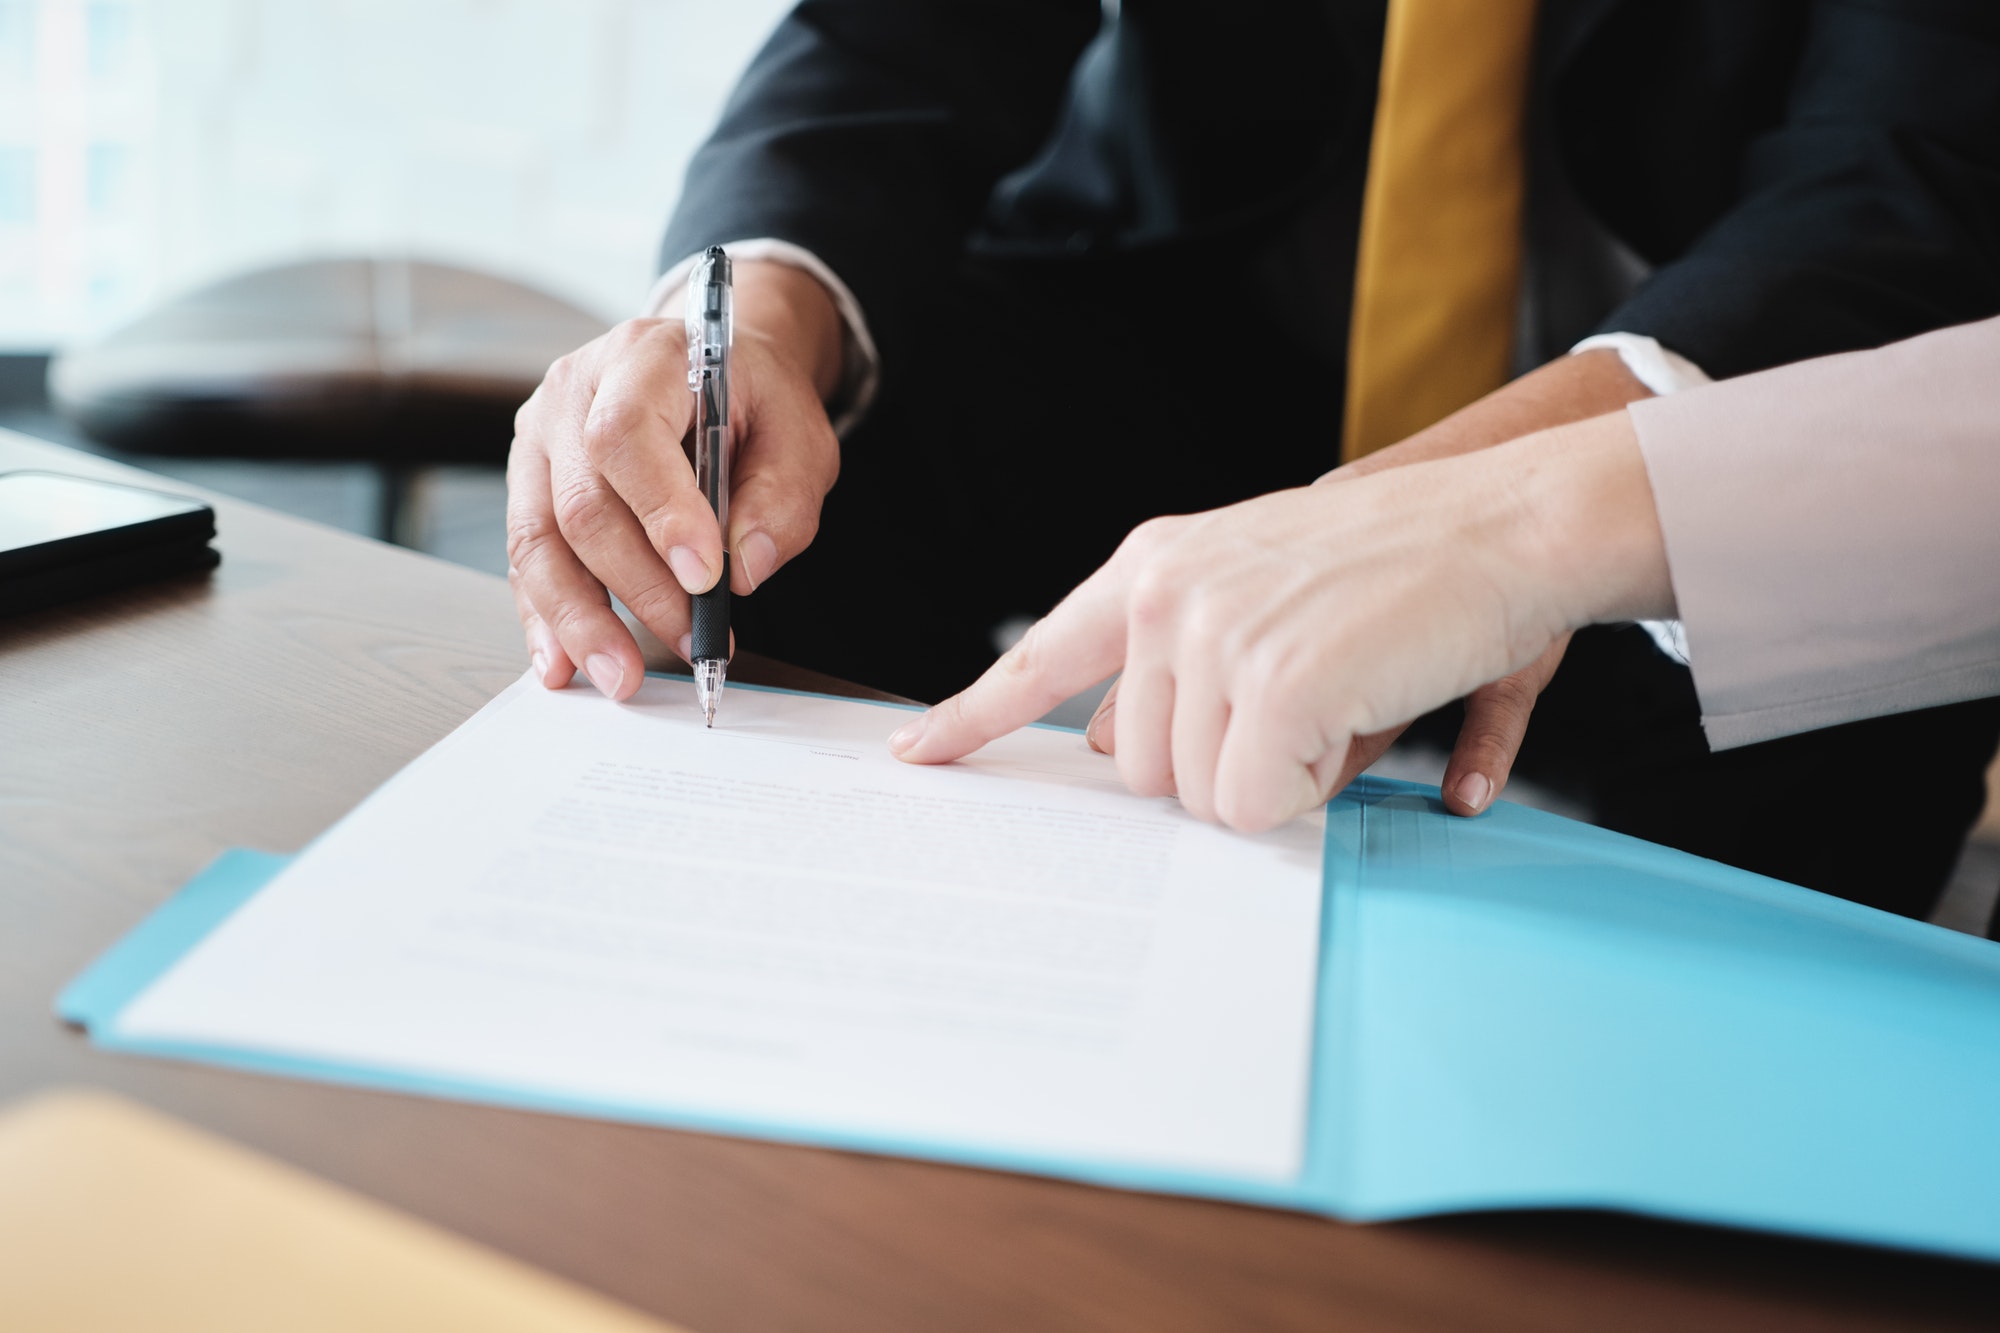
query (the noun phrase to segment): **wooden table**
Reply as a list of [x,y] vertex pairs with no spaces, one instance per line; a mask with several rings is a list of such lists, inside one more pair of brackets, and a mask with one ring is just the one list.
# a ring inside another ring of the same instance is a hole
[[[1362,1227],[1243,1207],[1129,1195],[1002,1174],[372,1093],[99,1053],[49,1015],[59,987],[226,845],[296,850],[520,673],[524,655],[502,581],[239,503],[216,499],[224,561],[217,574],[0,623],[0,1101],[56,1083],[114,1088],[703,1333],[792,1330],[1075,1330],[1896,1329],[1992,1326],[2000,1317],[2000,1268],[1590,1214],[1511,1214]],[[39,466],[116,476],[125,469],[0,431],[0,468]],[[766,661],[738,669],[775,684],[826,684]]]

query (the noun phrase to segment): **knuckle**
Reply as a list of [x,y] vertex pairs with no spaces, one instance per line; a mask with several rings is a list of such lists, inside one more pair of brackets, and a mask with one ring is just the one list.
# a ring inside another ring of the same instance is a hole
[[1182,635],[1197,651],[1213,653],[1227,660],[1242,656],[1248,649],[1242,618],[1226,600],[1213,593],[1194,588],[1183,594]]
[[712,513],[698,494],[690,488],[676,493],[642,512],[634,512],[647,541],[655,551],[663,554],[700,530],[701,523],[713,521]]
[[1178,783],[1180,801],[1189,813],[1206,822],[1214,822],[1217,818],[1217,811],[1212,784],[1208,777],[1191,771],[1178,761],[1173,768]]
[[1173,796],[1178,794],[1174,774],[1168,763],[1142,759],[1133,752],[1137,747],[1122,748],[1114,757],[1122,779],[1135,794],[1147,797]]
[[659,508],[639,516],[640,525],[648,544],[655,552],[664,553],[670,551],[676,543],[677,527],[670,508]]
[[1539,694],[1516,674],[1490,683],[1479,691],[1482,712],[1492,721],[1503,722],[1525,717],[1532,710]]
[[802,549],[816,538],[820,525],[823,493],[803,485],[784,485],[761,497],[751,506],[753,515],[765,521],[759,523],[785,548]]
[[1251,627],[1246,625],[1241,618],[1217,613],[1211,619],[1197,624],[1195,632],[1186,638],[1183,645],[1185,651],[1203,653],[1222,663],[1239,662],[1253,655],[1257,649],[1257,641]]
[[773,507],[793,520],[809,520],[815,522],[831,484],[820,486],[815,478],[792,478],[776,488]]
[[512,419],[515,438],[511,449],[520,449],[523,438],[532,436],[541,405],[543,390],[539,385],[516,409]]
[[1488,737],[1480,741],[1463,746],[1454,751],[1453,757],[1456,764],[1467,770],[1493,776],[1511,767],[1513,752],[1512,748],[1499,742],[1498,738]]
[[955,734],[965,727],[967,720],[967,708],[966,695],[961,693],[945,699],[933,709],[931,727],[944,733]]
[[663,626],[672,631],[672,638],[676,638],[688,620],[687,595],[671,580],[659,580],[629,594],[621,593],[621,598],[635,617],[657,633]]
[[1462,725],[1453,747],[1453,753],[1465,758],[1483,760],[1511,751],[1510,731],[1505,728],[1492,725],[1487,719],[1468,718]]
[[544,616],[560,642],[566,645],[589,643],[592,639],[596,628],[592,608],[586,604],[575,602],[566,602],[555,609],[552,615]]
[[1282,722],[1295,721],[1306,711],[1317,684],[1318,674],[1312,659],[1286,642],[1266,640],[1241,653],[1244,693],[1257,709]]
[[614,503],[609,493],[592,479],[563,486],[554,496],[554,516],[557,529],[573,546],[590,543],[610,526],[614,517]]
[[615,325],[602,337],[608,348],[620,352],[628,350],[644,340],[653,329],[664,321],[645,317],[637,317],[624,320]]
[[1262,801],[1232,791],[1218,798],[1215,810],[1216,820],[1238,833],[1252,834],[1268,831],[1276,822]]
[[1045,622],[1038,620],[1032,624],[1016,643],[1001,657],[996,665],[1002,674],[1012,682],[1030,680],[1039,674],[1045,655],[1044,641],[1046,637]]
[[1214,821],[1236,830],[1242,831],[1245,819],[1244,801],[1235,783],[1225,783],[1220,785],[1214,795],[1212,813]]
[[510,579],[518,576],[540,558],[548,543],[559,536],[551,515],[539,510],[518,510],[510,516],[507,529],[507,549]]
[[1134,580],[1129,603],[1129,614],[1134,627],[1144,629],[1158,629],[1173,621],[1181,611],[1182,585],[1172,572],[1157,561],[1150,561]]
[[616,461],[630,449],[635,438],[642,431],[646,418],[645,409],[632,401],[599,399],[593,404],[584,424],[583,437],[585,455],[601,468]]
[[841,470],[842,452],[840,441],[831,424],[823,415],[816,426],[819,437],[819,447],[814,451],[817,464],[816,482],[818,490],[816,501],[831,491],[837,482]]
[[994,664],[993,681],[998,693],[990,696],[984,690],[976,691],[984,702],[997,705],[1003,700],[1044,710],[1062,700],[1044,680],[1052,663],[1045,622],[1039,620]]
[[[820,517],[817,507],[809,505],[796,509],[782,509],[762,510],[758,517],[770,520],[756,524],[774,540],[781,562],[790,559],[810,546],[817,538],[820,528]],[[737,524],[738,532],[749,531],[749,524]]]
[[1150,558],[1169,544],[1180,528],[1180,520],[1173,517],[1157,517],[1141,523],[1130,532],[1121,544],[1120,551],[1141,559]]
[[543,379],[543,386],[562,387],[575,381],[583,371],[585,349],[579,348],[557,357],[550,365]]

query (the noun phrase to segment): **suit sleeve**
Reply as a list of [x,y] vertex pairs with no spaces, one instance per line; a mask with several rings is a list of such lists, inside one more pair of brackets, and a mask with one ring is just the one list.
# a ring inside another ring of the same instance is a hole
[[693,159],[662,246],[664,265],[711,245],[754,236],[786,241],[813,253],[846,283],[869,321],[886,362],[893,361],[911,302],[951,266],[997,180],[1032,157],[1055,122],[1071,69],[1101,25],[1097,0],[804,0],[783,20],[742,77],[713,133]]
[[2000,6],[1989,0],[1821,0],[1813,8],[1782,120],[1748,145],[1735,204],[1680,258],[1664,266],[1600,327],[1650,335],[1719,378],[1829,353],[1871,346],[2000,312]]
[[1630,408],[1651,482],[1706,734],[1717,750],[1869,717],[2000,694],[2000,372],[2000,318],[1941,331],[1879,349],[1823,358],[1635,404]]

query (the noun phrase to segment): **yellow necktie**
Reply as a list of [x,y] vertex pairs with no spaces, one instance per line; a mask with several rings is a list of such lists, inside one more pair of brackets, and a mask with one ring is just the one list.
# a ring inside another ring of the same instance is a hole
[[1520,273],[1520,225],[1524,169],[1523,125],[1536,0],[1390,0],[1364,202],[1350,335],[1342,459],[1348,462],[1424,428],[1504,383],[1509,367]]

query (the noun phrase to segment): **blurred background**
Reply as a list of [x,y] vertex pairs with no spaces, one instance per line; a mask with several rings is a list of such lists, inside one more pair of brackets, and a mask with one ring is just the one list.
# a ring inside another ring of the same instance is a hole
[[[656,271],[656,247],[688,157],[710,127],[733,80],[787,4],[775,0],[0,0],[0,424],[100,450],[50,407],[41,387],[49,354],[91,342],[203,285],[286,262],[339,256],[440,261],[552,294],[607,325],[636,311]],[[263,460],[146,456],[141,465],[324,522],[371,533],[380,529],[383,469],[363,462],[289,459],[275,447]],[[404,533],[410,544],[482,569],[503,571],[500,474],[491,466],[426,467],[414,480]]]

